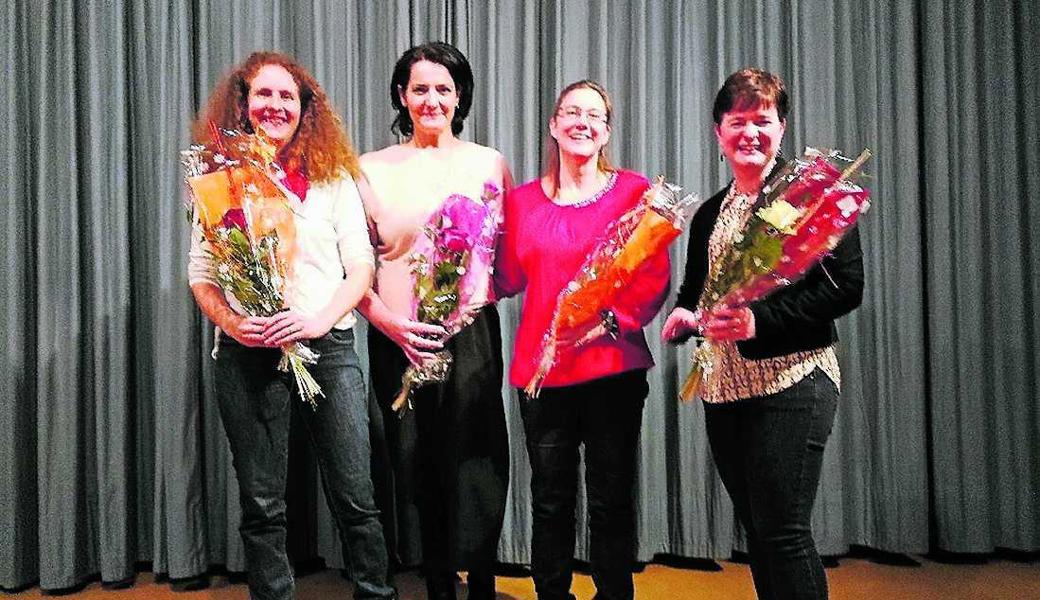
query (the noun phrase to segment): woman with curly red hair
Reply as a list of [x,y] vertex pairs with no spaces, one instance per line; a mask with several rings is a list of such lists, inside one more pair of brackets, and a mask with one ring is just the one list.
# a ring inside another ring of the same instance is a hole
[[356,584],[355,598],[396,598],[389,580],[387,552],[372,485],[366,387],[353,343],[354,308],[372,284],[374,260],[362,204],[357,157],[323,90],[306,70],[286,55],[263,52],[253,54],[219,83],[194,127],[197,140],[208,140],[210,123],[251,133],[262,130],[278,147],[277,162],[285,169],[281,182],[293,209],[296,232],[286,310],[273,317],[250,317],[217,285],[212,262],[199,229],[193,232],[189,268],[191,289],[202,312],[226,335],[219,336],[215,380],[220,413],[230,444],[239,487],[242,518],[240,529],[247,561],[250,596],[256,599],[287,599],[293,596],[293,577],[286,551],[286,515],[285,498],[290,411],[302,406],[291,376],[276,369],[283,345],[303,340],[321,356],[309,369],[325,393],[314,410],[300,410],[317,455],[326,497],[340,534],[347,568]]

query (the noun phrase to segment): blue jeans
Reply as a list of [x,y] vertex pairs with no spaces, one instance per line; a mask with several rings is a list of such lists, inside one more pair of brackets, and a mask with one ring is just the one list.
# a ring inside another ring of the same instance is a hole
[[567,387],[544,388],[538,398],[529,398],[521,389],[521,409],[532,472],[532,573],[539,600],[564,600],[570,598],[575,541],[575,515],[580,444],[585,444],[586,485],[590,535],[590,564],[597,591],[596,598],[603,600],[632,600],[634,591],[632,577],[635,555],[634,489],[638,442],[643,408],[648,391],[646,370],[636,370]]
[[367,394],[351,330],[333,330],[328,334],[307,344],[321,355],[317,364],[307,367],[325,392],[314,411],[300,400],[292,376],[277,370],[281,350],[245,347],[225,335],[222,339],[217,360],[215,378],[221,417],[229,440],[240,491],[242,518],[240,529],[247,563],[249,591],[254,600],[283,600],[293,597],[294,580],[286,551],[286,508],[285,501],[290,411],[300,410],[315,450],[326,498],[340,535],[347,569],[356,583],[355,598],[395,598],[395,592],[389,581],[388,561],[382,528],[374,500],[370,464]]
[[828,595],[826,576],[811,533],[810,520],[821,472],[824,447],[834,420],[838,397],[836,385],[818,368],[792,387],[775,394],[720,404],[704,403],[707,433],[715,462],[722,480],[733,501],[735,513],[747,533],[751,571],[758,596],[762,600],[786,599],[826,599]]

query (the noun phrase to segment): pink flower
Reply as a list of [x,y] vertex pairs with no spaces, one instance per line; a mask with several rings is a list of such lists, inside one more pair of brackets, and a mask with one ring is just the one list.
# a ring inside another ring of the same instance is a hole
[[441,208],[441,212],[444,218],[443,222],[444,232],[453,231],[466,238],[475,238],[480,235],[487,211],[484,205],[473,200],[466,196],[455,194],[447,199]]
[[490,181],[484,183],[483,189],[482,196],[485,202],[489,202],[493,199],[499,194],[500,190],[497,185]]

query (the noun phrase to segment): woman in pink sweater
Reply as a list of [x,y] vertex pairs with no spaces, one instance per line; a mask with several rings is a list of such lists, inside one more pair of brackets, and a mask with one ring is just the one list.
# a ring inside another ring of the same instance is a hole
[[650,184],[642,175],[612,167],[604,152],[611,135],[611,102],[604,88],[586,79],[567,86],[558,98],[550,121],[545,175],[511,191],[506,200],[504,232],[496,263],[495,283],[499,298],[526,291],[510,371],[510,383],[520,389],[521,407],[532,470],[533,526],[532,569],[539,600],[569,599],[575,538],[575,512],[580,444],[585,444],[586,477],[593,577],[600,597],[618,600],[633,598],[634,529],[633,489],[642,409],[648,391],[647,370],[654,365],[642,329],[660,309],[669,289],[669,262],[666,250],[647,261],[632,284],[594,327],[561,339],[556,361],[536,399],[522,392],[536,370],[542,336],[549,327],[558,294],[575,275],[610,223],[638,202]]

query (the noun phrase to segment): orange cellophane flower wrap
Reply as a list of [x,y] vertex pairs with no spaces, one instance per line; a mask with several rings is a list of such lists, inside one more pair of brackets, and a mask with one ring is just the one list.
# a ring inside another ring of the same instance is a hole
[[229,178],[226,171],[217,171],[186,178],[193,195],[200,220],[204,229],[210,228],[220,223],[225,213],[232,208],[240,208],[240,203],[236,194],[232,194],[232,188],[229,184]]
[[225,215],[229,210],[242,209],[245,214],[251,240],[258,240],[267,235],[275,235],[279,241],[276,252],[280,270],[287,280],[295,246],[296,233],[292,210],[283,191],[272,181],[271,177],[253,165],[225,169],[186,178],[191,189],[198,215],[207,238],[211,238],[215,227],[222,223]]
[[268,235],[275,235],[279,241],[276,250],[276,257],[282,274],[286,281],[290,281],[292,273],[292,259],[296,243],[296,230],[293,212],[284,193],[274,185],[268,176],[252,168],[240,169],[236,177],[241,179],[240,189],[247,190],[243,202],[247,217],[251,237],[256,240]]
[[671,243],[681,232],[673,223],[657,212],[652,210],[646,210],[632,235],[615,261],[615,268],[619,275],[627,278],[644,262],[652,255]]
[[680,199],[678,187],[664,183],[662,177],[646,191],[639,203],[608,226],[604,236],[586,259],[575,278],[560,292],[550,327],[543,338],[542,349],[535,374],[525,388],[525,393],[536,398],[541,384],[555,363],[557,355],[557,340],[561,333],[586,327],[601,320],[602,313],[614,305],[617,297],[632,281],[633,276],[640,266],[678,237],[693,211],[700,206],[700,199],[693,194]]
[[583,325],[600,319],[600,313],[611,306],[618,293],[630,283],[633,274],[639,266],[670,243],[682,232],[665,218],[643,205],[638,208],[639,220],[628,240],[612,260],[605,256],[598,266],[602,274],[598,277],[588,281],[574,292],[567,292],[561,299],[561,303],[554,322],[558,331]]

